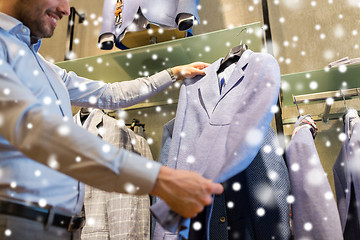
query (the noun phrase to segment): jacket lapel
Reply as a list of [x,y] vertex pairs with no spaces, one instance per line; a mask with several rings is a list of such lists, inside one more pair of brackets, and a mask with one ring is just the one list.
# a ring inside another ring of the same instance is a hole
[[210,118],[214,108],[220,97],[220,94],[218,82],[218,78],[216,72],[220,65],[221,58],[216,61],[204,70],[206,74],[201,80],[201,83],[198,89],[199,97],[200,98],[200,102],[205,109],[209,118]]
[[206,76],[201,80],[201,84],[199,88],[199,93],[200,101],[207,113],[209,118],[215,109],[217,104],[219,103],[230,90],[240,82],[241,82],[244,76],[244,71],[249,61],[249,57],[253,52],[250,50],[246,50],[241,57],[236,65],[234,70],[224,88],[221,95],[220,95],[217,72],[220,66],[221,59],[219,59],[215,62],[205,69]]
[[250,54],[254,53],[250,50],[246,50],[241,57],[236,65],[235,69],[234,70],[224,88],[222,91],[221,97],[219,100],[219,101],[236,85],[240,82],[242,81],[244,75],[244,71],[249,61]]
[[98,136],[99,132],[97,127],[99,123],[103,121],[103,117],[104,113],[100,110],[98,109],[96,109],[92,111],[89,116],[86,120],[84,124],[84,128],[88,129],[90,132]]

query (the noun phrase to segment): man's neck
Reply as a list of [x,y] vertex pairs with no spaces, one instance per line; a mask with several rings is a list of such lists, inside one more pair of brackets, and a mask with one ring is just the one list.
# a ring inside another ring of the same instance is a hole
[[36,43],[41,39],[35,36],[31,36],[31,44],[34,44]]

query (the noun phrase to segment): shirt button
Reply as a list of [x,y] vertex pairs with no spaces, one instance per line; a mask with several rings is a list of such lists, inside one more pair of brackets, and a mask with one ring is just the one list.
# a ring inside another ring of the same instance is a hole
[[220,217],[219,221],[220,219],[220,222],[224,223],[226,220],[226,218],[224,217]]
[[27,29],[25,28],[24,28],[21,30],[25,33],[27,33]]

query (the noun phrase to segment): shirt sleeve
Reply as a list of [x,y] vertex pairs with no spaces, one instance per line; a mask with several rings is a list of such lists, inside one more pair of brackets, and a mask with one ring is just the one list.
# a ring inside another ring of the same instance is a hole
[[[114,147],[78,126],[74,122],[51,109],[33,94],[18,77],[11,66],[7,62],[0,52],[0,138],[2,151],[19,151],[27,157],[50,167],[87,184],[106,191],[115,192],[141,194],[149,193],[153,187],[160,169],[160,164],[124,150]],[[72,84],[71,74],[65,76],[71,89]],[[106,89],[101,88],[97,90],[99,94],[108,94]],[[82,98],[79,95],[77,100]]]
[[[173,82],[168,72],[164,70],[151,76],[132,80],[112,83],[105,83],[101,81],[95,81],[78,76],[73,72],[67,72],[66,70],[62,69],[55,65],[51,64],[51,66],[63,80],[69,92],[72,105],[83,107],[95,107],[103,109],[115,109],[127,107],[137,104],[160,92],[170,86]],[[89,101],[90,97],[94,100]]]

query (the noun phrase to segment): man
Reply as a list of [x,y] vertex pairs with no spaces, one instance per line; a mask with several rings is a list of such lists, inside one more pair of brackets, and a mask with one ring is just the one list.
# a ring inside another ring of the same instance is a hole
[[72,122],[71,104],[83,107],[94,107],[112,109],[124,107],[138,103],[169,86],[172,82],[204,73],[202,69],[208,64],[198,63],[175,67],[158,73],[150,77],[111,84],[106,84],[79,77],[74,73],[63,70],[47,62],[37,53],[41,43],[41,38],[51,37],[58,21],[70,12],[68,0],[0,0],[0,182],[0,232],[4,232],[4,239],[77,239],[83,222],[80,216],[83,200],[83,187],[77,180],[106,191],[140,194],[149,193],[164,199],[173,210],[186,218],[193,217],[212,201],[211,194],[221,194],[223,188],[196,173],[168,168],[121,149],[114,148]]

